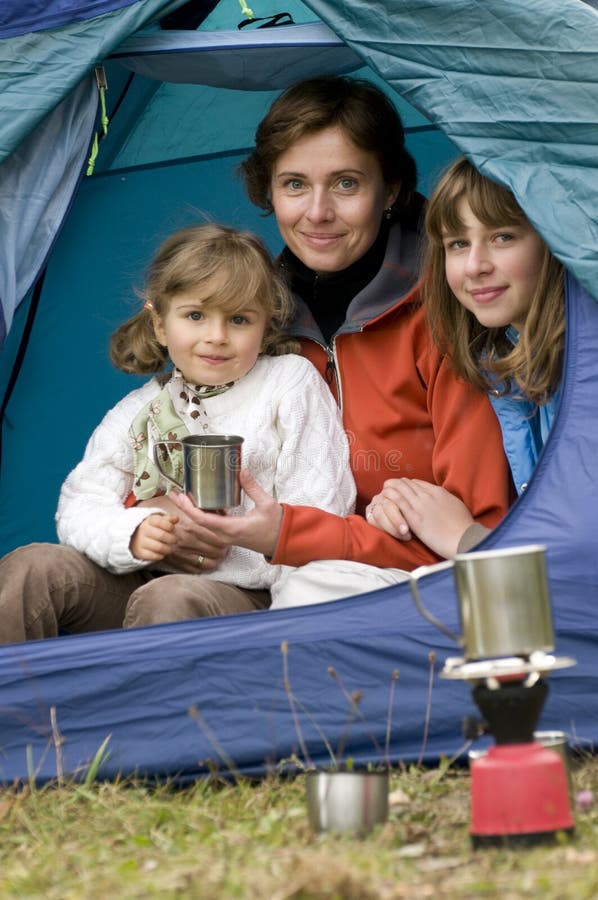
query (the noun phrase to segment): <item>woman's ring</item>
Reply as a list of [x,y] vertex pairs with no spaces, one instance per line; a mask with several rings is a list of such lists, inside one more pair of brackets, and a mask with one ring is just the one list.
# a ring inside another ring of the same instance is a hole
[[196,563],[197,567],[201,569],[205,560],[205,556],[201,554],[199,554],[197,558]]

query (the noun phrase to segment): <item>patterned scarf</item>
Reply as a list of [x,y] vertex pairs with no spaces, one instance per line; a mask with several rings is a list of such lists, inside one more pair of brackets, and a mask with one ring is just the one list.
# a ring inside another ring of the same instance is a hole
[[181,439],[191,434],[209,433],[209,420],[202,399],[219,395],[230,389],[235,382],[217,386],[191,385],[185,381],[181,372],[176,368],[158,395],[141,409],[130,426],[128,435],[134,456],[134,480],[132,489],[137,500],[148,499],[164,492],[164,481],[154,461],[155,445],[161,442],[172,442],[159,447],[161,465],[169,476],[182,487],[184,475]]

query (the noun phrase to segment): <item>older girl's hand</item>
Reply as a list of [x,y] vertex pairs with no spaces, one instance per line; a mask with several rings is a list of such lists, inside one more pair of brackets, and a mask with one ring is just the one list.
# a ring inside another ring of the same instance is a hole
[[369,523],[388,533],[399,540],[407,541],[412,538],[412,533],[400,506],[401,494],[393,487],[398,483],[399,479],[389,479],[384,484],[382,491],[374,496],[366,508],[365,517]]
[[464,533],[474,522],[472,515],[461,500],[441,486],[420,480],[403,478],[386,481],[381,493],[383,506],[380,516],[396,516],[391,508],[396,504],[400,517],[404,518],[410,529],[420,540],[442,557],[449,558],[457,553],[459,542]]
[[242,515],[223,515],[217,512],[207,512],[196,507],[188,497],[172,491],[169,495],[176,507],[198,526],[211,534],[212,538],[224,545],[244,547],[269,557],[274,555],[282,518],[282,506],[263,490],[249,470],[243,469],[240,473],[240,482],[242,488],[255,505],[253,509]]

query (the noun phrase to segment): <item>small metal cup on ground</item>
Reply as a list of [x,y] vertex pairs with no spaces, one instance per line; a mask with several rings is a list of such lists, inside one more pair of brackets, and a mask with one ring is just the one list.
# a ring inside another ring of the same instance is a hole
[[[154,458],[161,475],[179,490],[187,494],[197,507],[207,510],[221,510],[239,506],[241,493],[239,481],[239,473],[241,465],[241,448],[244,438],[237,435],[192,435],[179,440],[159,441],[154,445]],[[160,448],[182,449],[184,482],[180,482],[165,471],[160,460]]]
[[564,731],[536,731],[534,734],[534,740],[546,748],[554,751],[559,754],[563,762],[566,774],[569,794],[572,808],[575,800],[571,770],[571,755],[568,736]]
[[349,834],[362,837],[369,833],[376,825],[384,823],[388,819],[389,803],[389,776],[387,771],[372,772],[306,772],[306,787],[308,820],[313,832],[331,832],[339,834]]

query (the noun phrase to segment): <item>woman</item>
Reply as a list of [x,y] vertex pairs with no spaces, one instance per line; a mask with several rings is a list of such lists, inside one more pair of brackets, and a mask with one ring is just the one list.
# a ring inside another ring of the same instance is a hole
[[261,491],[249,473],[243,473],[243,487],[256,504],[246,517],[219,518],[190,508],[181,497],[175,502],[211,539],[198,551],[216,561],[219,546],[238,544],[263,553],[274,562],[300,567],[314,560],[351,560],[382,567],[408,569],[437,560],[437,555],[404,528],[401,542],[368,523],[363,516],[367,504],[387,479],[404,475],[439,484],[464,501],[476,519],[492,528],[508,508],[510,483],[498,425],[485,395],[459,380],[431,339],[417,290],[418,219],[423,199],[415,193],[416,167],[406,148],[402,123],[391,101],[370,82],[326,75],[297,84],[277,98],[256,131],[256,147],[242,167],[249,196],[263,210],[274,213],[285,245],[278,262],[294,293],[298,310],[289,332],[301,341],[302,351],[320,370],[339,402],[351,448],[351,463],[358,490],[356,515],[341,518],[310,507],[280,505]]
[[[457,374],[477,389],[488,393],[498,419],[517,494],[525,491],[553,422],[559,402],[564,347],[565,319],[563,268],[530,223],[510,191],[484,177],[464,158],[450,165],[430,197],[425,223],[429,240],[422,291],[431,328],[439,348],[448,355]],[[405,520],[417,535],[444,557],[469,549],[486,535],[488,530],[476,522],[467,505],[438,486],[418,480],[391,479],[370,505],[368,516],[372,522],[395,536]]]

